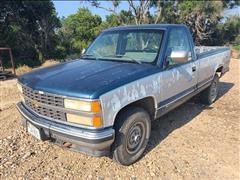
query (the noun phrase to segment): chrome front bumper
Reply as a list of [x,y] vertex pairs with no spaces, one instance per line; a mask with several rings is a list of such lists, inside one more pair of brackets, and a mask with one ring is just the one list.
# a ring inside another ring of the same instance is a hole
[[107,128],[98,130],[92,129],[85,129],[69,125],[64,124],[57,121],[50,120],[39,116],[31,111],[21,102],[17,103],[17,108],[23,117],[23,125],[26,126],[26,123],[29,122],[37,128],[39,129],[42,134],[41,137],[42,140],[49,140],[53,142],[61,145],[68,144],[70,148],[95,156],[99,156],[108,155],[110,147],[114,140],[115,135],[115,131],[111,128]]

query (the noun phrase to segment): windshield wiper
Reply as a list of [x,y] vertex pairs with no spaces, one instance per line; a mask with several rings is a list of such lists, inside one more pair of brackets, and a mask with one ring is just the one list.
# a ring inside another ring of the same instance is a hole
[[142,62],[138,60],[125,55],[116,55],[116,57],[121,57],[119,58],[125,57],[129,59],[133,62],[135,62],[139,64],[142,64]]
[[129,56],[117,54],[118,55],[106,56],[104,57],[113,57],[120,58],[125,57],[132,61],[133,62],[140,64],[142,64],[142,62],[133,58],[129,57]]
[[[107,56],[102,56],[99,58],[109,57],[113,57],[120,58],[125,57],[129,59],[130,61],[140,64],[142,64],[142,62],[140,61],[125,55],[111,55]],[[98,60],[100,59],[93,54],[83,54],[81,57],[85,58],[84,57],[86,58],[91,57],[97,60]]]
[[94,60],[98,60],[98,58],[93,54],[84,54],[80,57],[82,58],[86,58],[90,57],[96,59]]

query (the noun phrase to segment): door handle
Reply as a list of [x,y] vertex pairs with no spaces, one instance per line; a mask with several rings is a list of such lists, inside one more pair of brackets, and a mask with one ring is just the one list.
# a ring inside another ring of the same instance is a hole
[[196,66],[192,67],[192,72],[195,72],[196,70]]

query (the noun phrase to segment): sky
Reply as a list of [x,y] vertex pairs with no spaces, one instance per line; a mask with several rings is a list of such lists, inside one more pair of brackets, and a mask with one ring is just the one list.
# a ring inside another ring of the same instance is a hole
[[[63,17],[61,16],[67,17],[68,15],[76,13],[78,9],[82,7],[86,7],[90,9],[90,11],[94,14],[96,14],[100,16],[104,19],[105,19],[105,16],[111,14],[105,10],[98,8],[92,7],[89,2],[83,1],[53,1],[54,4],[59,17]],[[127,3],[128,2],[124,1],[120,3],[119,10],[127,10],[128,8]],[[108,7],[112,6],[111,5],[111,2],[105,1],[101,1],[101,6]]]
[[[78,9],[82,7],[86,7],[94,14],[96,14],[102,17],[103,20],[105,20],[105,16],[111,14],[107,11],[99,8],[92,7],[91,4],[85,1],[56,1],[52,0],[54,4],[59,17],[66,17],[77,12]],[[230,16],[236,14],[240,15],[240,6],[239,6],[232,9],[228,9],[223,12],[224,16]],[[128,6],[127,1],[123,1],[120,3],[120,7],[119,5],[118,10],[128,10]],[[109,7],[111,6],[111,2],[105,1],[101,1],[101,5],[105,7]]]

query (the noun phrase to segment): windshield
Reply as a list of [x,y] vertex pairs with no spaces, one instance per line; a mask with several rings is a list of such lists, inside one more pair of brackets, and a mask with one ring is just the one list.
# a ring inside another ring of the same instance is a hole
[[138,30],[129,30],[109,31],[102,33],[98,37],[90,46],[86,51],[82,57],[82,58],[87,59],[107,60],[116,61],[129,61],[139,63],[150,63],[154,62],[157,57],[158,51],[159,51],[163,35],[163,31],[157,30],[142,30],[136,29]]

